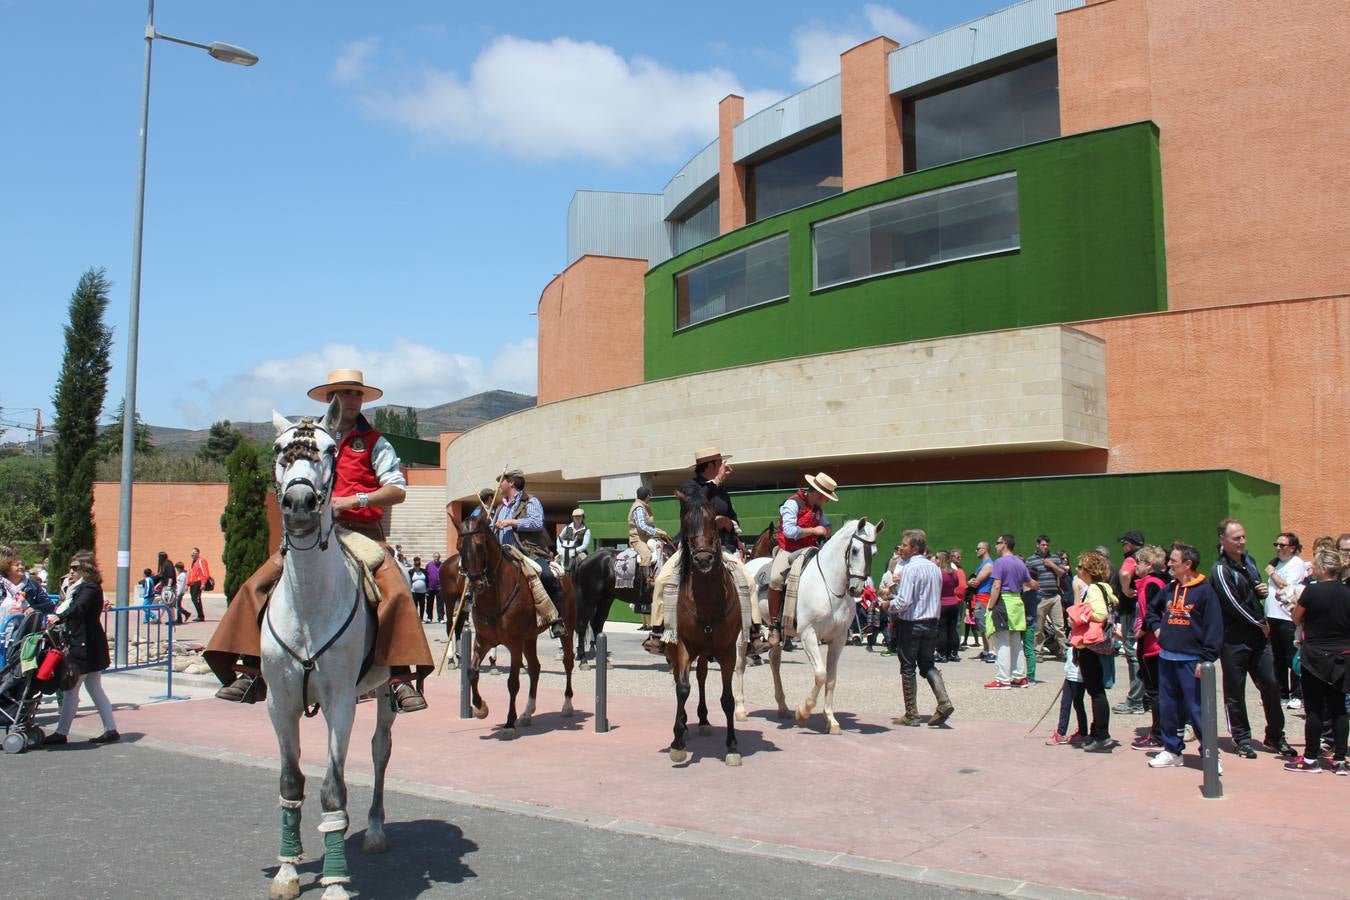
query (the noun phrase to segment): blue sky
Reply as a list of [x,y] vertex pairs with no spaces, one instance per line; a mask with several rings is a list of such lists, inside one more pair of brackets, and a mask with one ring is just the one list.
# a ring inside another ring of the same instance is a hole
[[[253,69],[222,64],[191,48],[155,41],[142,288],[138,407],[150,424],[200,428],[217,419],[264,420],[274,406],[291,414],[309,408],[302,392],[339,364],[360,366],[394,403],[430,405],[493,388],[535,392],[535,307],[543,287],[564,266],[566,208],[576,189],[659,191],[678,167],[716,135],[716,100],[730,92],[745,94],[748,113],[834,73],[839,51],[882,32],[904,43],[1008,5],[1006,0],[856,4],[777,2],[651,4],[611,3],[289,2],[160,0],[154,21],[159,32],[193,40],[235,42],[262,57]],[[108,319],[116,331],[107,410],[117,407],[123,388],[145,4],[139,0],[0,0],[7,50],[0,64],[10,125],[0,150],[5,186],[0,228],[0,298],[12,331],[0,398],[0,419],[30,423],[38,407],[49,422],[69,296],[84,269],[103,266],[113,283]],[[12,428],[1,440],[29,437]]]

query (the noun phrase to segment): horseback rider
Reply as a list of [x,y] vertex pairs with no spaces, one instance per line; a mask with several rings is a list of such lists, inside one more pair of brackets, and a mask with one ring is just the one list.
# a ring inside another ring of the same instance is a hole
[[653,558],[651,549],[647,542],[651,537],[669,541],[669,536],[667,532],[655,526],[650,502],[651,489],[644,485],[637,489],[636,498],[629,510],[628,519],[628,545],[638,554],[638,561],[648,579],[653,576],[652,567]]
[[[683,484],[676,492],[683,500],[702,492],[712,505],[723,548],[724,560],[738,582],[748,586],[749,580],[739,553],[739,525],[730,495],[723,485],[733,471],[729,463],[730,455],[723,455],[718,447],[708,447],[695,453],[694,477]],[[675,635],[664,635],[664,586],[671,577],[679,572],[682,561],[682,548],[678,547],[658,572],[654,585],[651,616],[652,630],[642,646],[654,655],[665,655],[664,644],[674,642]],[[770,645],[764,638],[758,605],[752,598],[751,607],[752,621],[751,638],[748,652],[752,654],[766,652]]]
[[[343,530],[359,533],[379,543],[385,557],[373,573],[380,596],[376,609],[378,628],[372,664],[389,666],[398,712],[425,710],[427,704],[414,680],[420,682],[433,668],[430,650],[412,599],[410,586],[385,539],[383,524],[385,509],[404,502],[406,482],[396,450],[361,414],[362,403],[382,397],[382,390],[365,384],[361,370],[341,369],[330,371],[327,382],[308,391],[310,398],[328,404],[336,395],[343,409],[334,437],[338,443],[331,503],[337,525]],[[260,670],[260,627],[262,608],[283,573],[283,556],[280,550],[261,566],[236,592],[210,641],[204,657],[224,686],[215,697],[235,702],[255,703],[267,696]]]
[[572,521],[563,530],[558,539],[559,559],[565,570],[570,573],[574,567],[588,556],[592,548],[592,535],[585,523],[585,514],[583,509],[577,508],[572,511]]
[[[491,520],[491,525],[503,547],[513,547],[537,564],[540,570],[537,574],[528,571],[528,567],[522,567],[533,593],[537,615],[540,621],[548,623],[552,637],[563,638],[567,632],[559,614],[563,599],[561,587],[550,566],[552,554],[548,548],[542,504],[538,499],[526,493],[523,472],[517,468],[506,468],[499,478],[500,503]],[[537,584],[542,584],[544,591],[535,590]]]
[[770,565],[768,586],[769,624],[769,643],[774,646],[780,644],[782,629],[781,616],[784,597],[785,582],[790,566],[792,555],[798,550],[820,546],[830,534],[831,527],[823,509],[824,503],[838,499],[834,492],[838,486],[834,480],[823,472],[813,476],[805,475],[807,486],[796,491],[779,508],[780,527],[777,538],[777,547]]

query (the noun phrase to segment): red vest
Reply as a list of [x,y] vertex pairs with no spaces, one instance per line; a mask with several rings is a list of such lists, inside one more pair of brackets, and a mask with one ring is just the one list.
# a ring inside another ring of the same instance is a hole
[[[798,507],[797,524],[800,528],[809,528],[818,526],[820,522],[820,511],[809,503],[804,491],[798,490],[791,499],[795,499]],[[813,535],[790,539],[786,536],[786,532],[780,529],[778,535],[778,548],[791,552],[800,549],[817,546],[819,542],[819,537]]]
[[[380,488],[381,484],[374,470],[372,457],[376,442],[380,439],[381,433],[371,427],[361,431],[354,427],[340,442],[337,452],[334,496],[352,496],[359,493],[372,493]],[[382,508],[370,506],[363,508],[354,508],[340,512],[338,516],[339,521],[379,522],[385,513]]]

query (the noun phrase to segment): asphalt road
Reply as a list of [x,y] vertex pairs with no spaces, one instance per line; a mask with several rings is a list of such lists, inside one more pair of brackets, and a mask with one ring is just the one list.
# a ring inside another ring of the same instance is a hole
[[[273,772],[123,743],[101,747],[76,741],[66,747],[0,756],[4,845],[0,858],[0,895],[81,898],[261,898],[274,871],[278,837],[277,782]],[[353,786],[349,806],[354,824],[346,842],[355,891],[367,898],[506,897],[707,897],[739,888],[763,897],[817,897],[958,898],[978,895],[878,876],[621,834],[395,793],[387,794],[389,853],[368,857],[359,851],[370,792]],[[300,867],[304,896],[319,897],[318,779],[309,779],[302,831],[308,861]]]

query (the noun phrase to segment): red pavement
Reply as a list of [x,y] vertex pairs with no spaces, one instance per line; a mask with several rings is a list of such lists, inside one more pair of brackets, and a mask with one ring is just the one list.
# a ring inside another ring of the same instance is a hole
[[[1350,778],[1285,773],[1273,755],[1252,762],[1225,755],[1224,800],[1202,800],[1199,768],[1149,770],[1145,754],[1124,748],[1107,757],[1042,744],[1043,733],[1025,738],[1026,724],[952,720],[950,729],[900,728],[873,717],[840,715],[844,735],[825,736],[820,715],[806,728],[785,725],[757,710],[738,730],[744,767],[725,767],[723,717],[715,706],[713,736],[701,737],[691,728],[691,761],[675,767],[666,756],[673,722],[673,688],[670,702],[610,694],[610,734],[594,734],[593,697],[581,697],[576,718],[559,717],[560,692],[541,690],[540,712],[514,743],[494,737],[506,711],[504,679],[484,677],[482,686],[492,712],[486,721],[458,719],[457,678],[428,681],[429,712],[398,717],[390,778],[603,816],[903,863],[1133,897],[1279,896],[1335,890],[1350,874],[1341,831]],[[273,759],[277,751],[264,707],[200,700],[117,711],[123,734],[142,733],[165,742]],[[350,770],[368,773],[372,703],[361,703],[348,762]],[[322,718],[302,723],[305,763],[324,764]],[[397,794],[388,802],[390,819],[398,819]]]

